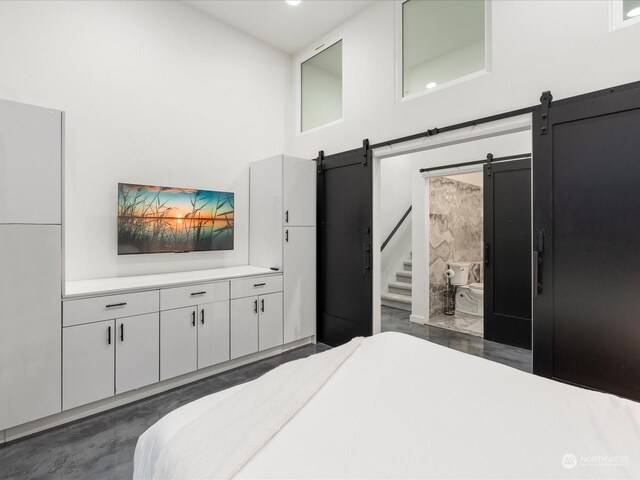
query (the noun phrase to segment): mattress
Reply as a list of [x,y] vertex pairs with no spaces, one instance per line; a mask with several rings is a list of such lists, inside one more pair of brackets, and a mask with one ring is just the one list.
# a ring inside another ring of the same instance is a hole
[[[229,477],[246,478],[640,478],[640,404],[613,396],[558,383],[406,335],[388,332],[363,339],[321,382],[314,373],[308,381],[316,383],[306,396],[255,449],[251,450]],[[270,377],[266,377],[206,397],[178,409],[163,418],[141,436],[136,447],[133,478],[164,478],[166,471],[158,471],[159,460],[170,458],[174,468],[170,477],[183,479],[181,465],[195,459],[172,454],[182,436],[182,451],[191,444],[199,447],[196,460],[205,465],[216,450],[238,431],[206,429],[206,418],[222,409],[229,414],[259,388],[269,388]],[[247,422],[260,425],[267,413],[257,408],[242,414]],[[214,478],[208,469],[190,470],[189,478]],[[312,356],[320,362],[326,352]]]

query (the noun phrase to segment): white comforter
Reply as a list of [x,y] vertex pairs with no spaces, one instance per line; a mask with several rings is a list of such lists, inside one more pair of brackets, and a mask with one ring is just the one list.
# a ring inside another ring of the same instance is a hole
[[[135,452],[134,478],[420,478],[640,478],[640,404],[615,397],[554,382],[402,334],[385,333],[314,356],[315,360],[291,362],[255,381],[198,400],[167,415],[141,436]],[[294,372],[295,379],[288,394],[299,389],[307,392],[278,409],[277,402],[264,407],[249,408],[253,397],[265,395],[260,402],[283,386],[282,379]],[[237,414],[244,420],[220,429],[222,418]],[[252,423],[258,427],[258,434],[243,435]],[[309,379],[298,384],[308,366]],[[268,376],[281,384],[276,389]]]

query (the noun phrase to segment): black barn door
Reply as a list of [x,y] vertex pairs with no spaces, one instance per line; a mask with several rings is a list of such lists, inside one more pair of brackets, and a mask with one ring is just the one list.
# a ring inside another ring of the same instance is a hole
[[485,265],[484,278],[484,338],[490,340],[531,350],[531,306],[532,302],[531,273],[531,158],[523,159],[486,164],[484,168],[484,236],[485,242],[484,261]]
[[372,194],[372,171],[368,141],[363,148],[325,157],[320,156],[318,163],[318,308],[318,341],[333,346],[342,344],[357,336],[367,336],[372,334],[372,281],[371,258]]
[[533,348],[534,372],[544,376],[640,400],[640,231],[640,84],[634,84],[555,102],[534,112],[534,226],[541,263],[538,273],[539,292],[534,301],[534,339]]

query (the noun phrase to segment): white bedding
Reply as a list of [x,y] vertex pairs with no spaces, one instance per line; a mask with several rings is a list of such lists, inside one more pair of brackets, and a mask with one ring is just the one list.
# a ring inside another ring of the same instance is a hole
[[[250,459],[234,478],[640,478],[640,404],[609,395],[593,392],[551,381],[402,334],[384,333],[366,339],[280,428]],[[242,397],[252,382],[204,398],[176,410],[159,421],[140,437],[135,454],[134,479],[153,478],[159,458],[171,454],[172,440],[211,411]],[[214,446],[230,432],[200,432],[191,442]],[[569,469],[571,455],[575,456],[577,465]],[[192,472],[188,478],[207,478]]]

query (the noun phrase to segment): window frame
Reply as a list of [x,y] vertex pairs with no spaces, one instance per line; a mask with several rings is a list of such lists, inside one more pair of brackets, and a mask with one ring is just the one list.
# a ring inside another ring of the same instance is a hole
[[[315,43],[307,49],[295,57],[294,65],[295,71],[295,130],[296,136],[302,135],[339,124],[344,121],[344,60],[344,38],[341,32],[330,35]],[[302,126],[302,64],[329,48],[333,46],[338,42],[342,42],[342,69],[343,75],[341,81],[341,86],[342,106],[340,118],[329,122],[303,131]]]
[[640,24],[640,15],[632,18],[626,19],[623,16],[624,8],[623,4],[623,0],[609,0],[609,16],[610,24],[609,28],[611,32],[635,25]]
[[406,95],[403,94],[404,77],[403,66],[403,4],[410,0],[396,0],[395,7],[395,31],[396,47],[395,51],[396,67],[396,102],[397,104],[412,100],[450,87],[476,79],[492,72],[492,0],[484,0],[485,8],[485,68],[459,77],[438,85],[431,89],[426,89]]

